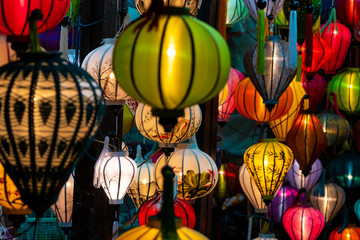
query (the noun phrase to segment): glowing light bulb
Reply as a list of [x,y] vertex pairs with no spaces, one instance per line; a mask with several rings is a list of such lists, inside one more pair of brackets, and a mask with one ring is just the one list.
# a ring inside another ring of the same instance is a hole
[[109,76],[111,78],[109,79],[114,79],[115,77],[114,73],[112,71]]
[[267,159],[265,159],[264,163],[265,167],[266,167],[268,163]]
[[70,181],[69,183],[68,181],[66,184],[67,187],[70,187],[71,185]]
[[352,175],[349,174],[348,177],[349,181],[350,180],[353,178]]
[[143,184],[147,184],[147,181],[148,180],[144,179],[141,181]]
[[219,173],[221,175],[225,174],[224,173],[224,171],[220,170]]
[[170,47],[169,49],[168,47],[167,54],[169,57],[175,57],[176,53],[176,50],[172,47]]

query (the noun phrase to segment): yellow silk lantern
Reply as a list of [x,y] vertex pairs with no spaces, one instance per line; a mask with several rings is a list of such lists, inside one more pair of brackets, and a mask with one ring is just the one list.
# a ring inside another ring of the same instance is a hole
[[276,138],[269,139],[264,139],[259,143],[255,144],[247,149],[244,154],[244,162],[251,176],[260,192],[262,196],[263,201],[268,205],[274,197],[277,190],[281,185],[284,179],[286,174],[290,168],[293,162],[294,157],[291,149],[284,144],[278,142]]

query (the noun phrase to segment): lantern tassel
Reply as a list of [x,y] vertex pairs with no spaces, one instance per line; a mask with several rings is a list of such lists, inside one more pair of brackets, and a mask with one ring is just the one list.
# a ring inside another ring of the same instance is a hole
[[288,38],[289,42],[289,49],[288,54],[289,58],[288,65],[290,68],[296,68],[297,66],[297,14],[296,10],[292,10],[290,13],[290,17],[289,36]]
[[342,225],[338,232],[338,233],[342,233],[344,229],[348,226],[349,218],[349,207],[346,207],[345,211]]
[[66,59],[67,61],[68,57],[68,32],[69,18],[67,17],[65,17],[61,23],[60,41],[60,46],[61,58]]
[[258,11],[257,26],[257,57],[256,68],[257,74],[259,74],[264,75],[265,73],[265,14],[263,9],[259,9]]
[[299,52],[297,59],[297,81],[300,82],[301,82],[302,66],[302,59],[301,52]]
[[326,175],[326,171],[325,167],[322,171],[321,177],[319,183],[315,189],[314,190],[313,194],[314,196],[318,196],[320,194],[321,197],[324,197],[325,195],[325,179]]
[[306,7],[308,8],[308,12],[306,16],[306,28],[305,37],[306,55],[305,64],[307,67],[311,67],[312,63],[313,47],[313,32],[312,28],[313,22],[312,9],[312,5],[310,4]]

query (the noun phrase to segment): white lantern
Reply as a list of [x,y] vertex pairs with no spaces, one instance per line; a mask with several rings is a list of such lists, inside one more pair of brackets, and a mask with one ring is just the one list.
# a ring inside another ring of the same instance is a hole
[[253,239],[254,240],[278,240],[275,238],[275,234],[271,233],[266,234],[262,234],[260,233],[258,237]]
[[161,143],[176,143],[187,140],[197,132],[201,124],[202,118],[201,111],[199,105],[195,105],[184,109],[184,116],[177,118],[178,122],[172,130],[171,132],[165,132],[164,128],[159,122],[159,117],[152,116],[152,109],[150,106],[140,103],[136,111],[135,119],[136,125],[141,134],[150,140],[155,141]]
[[86,70],[97,82],[100,86],[103,91],[104,97],[107,102],[112,101],[125,100],[130,98],[118,84],[112,69],[112,64],[113,52],[114,46],[116,39],[112,39],[104,39],[103,45],[95,49],[88,54],[85,58],[82,64],[82,68]]
[[257,213],[266,213],[267,209],[265,204],[262,199],[261,194],[252,178],[251,177],[245,165],[246,164],[243,164],[240,169],[239,174],[239,178],[240,184],[245,194],[255,209],[256,214]]
[[173,153],[168,158],[163,154],[156,163],[155,168],[155,176],[158,187],[162,190],[163,188],[163,178],[160,170],[167,164],[172,167],[174,172],[177,176],[178,182],[178,197],[187,200],[191,200],[202,197],[210,193],[216,185],[218,180],[218,170],[214,161],[210,156],[199,149],[195,141],[192,143],[182,143],[178,144]]

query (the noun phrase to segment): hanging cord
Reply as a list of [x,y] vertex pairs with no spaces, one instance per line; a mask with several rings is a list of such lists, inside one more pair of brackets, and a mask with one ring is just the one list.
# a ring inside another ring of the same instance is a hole
[[321,34],[327,27],[327,33],[328,35],[330,33],[331,25],[332,22],[335,26],[335,30],[338,31],[337,25],[336,14],[336,10],[334,4],[334,0],[332,0],[332,3],[330,15],[327,21],[323,27],[321,29]]

